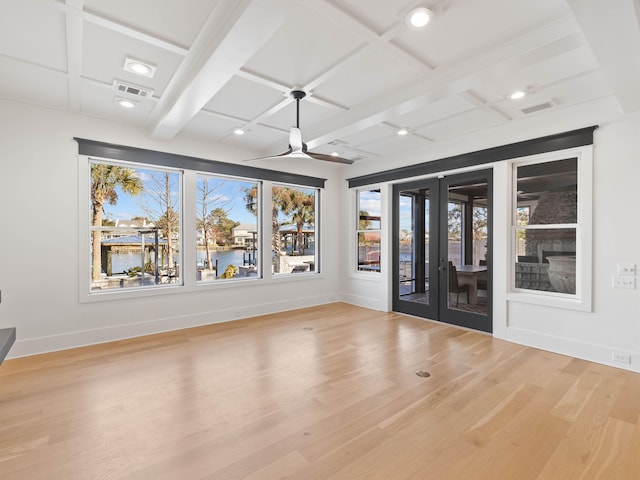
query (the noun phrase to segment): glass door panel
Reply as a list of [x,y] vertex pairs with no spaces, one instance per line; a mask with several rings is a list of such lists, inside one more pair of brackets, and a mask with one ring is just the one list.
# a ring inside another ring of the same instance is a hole
[[446,205],[446,214],[441,219],[440,241],[441,261],[441,290],[446,293],[441,296],[439,318],[446,322],[485,331],[491,331],[489,283],[488,279],[490,268],[487,259],[489,244],[489,216],[491,200],[490,191],[490,170],[446,177],[440,181],[441,205]]
[[491,332],[491,267],[488,253],[490,249],[491,170],[435,179],[422,180],[394,186],[393,299],[394,310],[436,320]]
[[395,209],[394,227],[395,229],[394,256],[395,273],[394,278],[394,309],[408,313],[422,316],[426,315],[435,318],[437,311],[437,298],[430,284],[430,278],[437,275],[437,270],[434,274],[430,270],[438,265],[433,259],[434,253],[430,248],[430,232],[432,228],[433,220],[430,215],[433,192],[433,181],[423,182],[414,185],[405,184],[401,190],[396,190],[394,195]]

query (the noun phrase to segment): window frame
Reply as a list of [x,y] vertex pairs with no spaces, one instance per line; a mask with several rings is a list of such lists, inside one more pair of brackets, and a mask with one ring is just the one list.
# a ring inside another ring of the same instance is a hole
[[[263,268],[267,268],[270,277],[275,280],[290,278],[310,277],[314,278],[322,274],[321,253],[321,236],[322,230],[321,225],[321,209],[322,189],[316,186],[302,185],[277,181],[279,182],[271,182],[269,186],[268,196],[269,202],[263,201],[270,209],[269,222],[264,222],[263,233],[266,228],[271,228],[273,211],[272,209],[273,195],[273,188],[280,187],[299,189],[312,190],[314,194],[314,258],[313,269],[309,268],[308,270],[299,272],[289,272],[281,273],[272,271],[273,260],[271,256],[264,257]],[[269,251],[273,252],[273,236],[270,230]],[[266,191],[265,193],[263,199],[267,198]],[[270,263],[267,259],[272,259]],[[266,250],[266,244],[263,248]]]
[[[530,303],[543,306],[548,306],[588,312],[592,311],[592,226],[593,182],[593,144],[585,146],[510,160],[511,178],[509,192],[510,211],[509,234],[508,244],[510,248],[509,263],[509,274],[507,290],[507,300],[515,302]],[[527,229],[544,229],[575,228],[576,236],[576,294],[571,294],[519,288],[515,288],[515,272],[517,260],[517,233],[522,227],[518,225],[517,167],[565,160],[569,158],[577,158],[577,194],[578,200],[576,224],[547,224]]]
[[[231,283],[240,281],[255,280],[264,278],[263,246],[262,243],[263,239],[262,230],[262,204],[264,200],[263,195],[264,190],[263,181],[256,179],[218,174],[210,172],[195,171],[195,181],[196,187],[194,191],[196,211],[196,240],[197,238],[197,225],[198,215],[200,211],[200,203],[197,197],[198,191],[197,185],[198,181],[198,177],[214,177],[218,179],[226,179],[230,181],[253,183],[257,186],[256,234],[256,243],[257,247],[255,251],[255,266],[257,270],[257,275],[253,276],[229,278],[222,281],[218,279],[208,281],[206,280],[197,280],[197,273],[196,276],[196,283],[198,287],[226,283]],[[222,272],[216,270],[216,276],[220,275]],[[196,242],[196,264],[197,262],[197,240]]]
[[[275,281],[293,281],[322,278],[321,269],[321,202],[326,179],[224,162],[100,142],[73,137],[79,143],[78,160],[78,289],[79,303],[87,303],[149,297],[158,295],[175,294],[239,287],[244,284],[268,284]],[[91,216],[90,192],[91,186],[91,161],[121,164],[141,169],[176,170],[181,172],[180,198],[181,206],[180,243],[182,284],[169,284],[155,285],[151,288],[115,289],[91,292],[90,284],[91,260],[90,230]],[[203,173],[218,176],[227,176],[262,184],[261,203],[258,214],[258,234],[262,248],[261,277],[238,278],[223,282],[196,282],[196,247],[197,239],[196,176]],[[271,274],[270,268],[265,270],[265,252],[270,252],[271,242],[265,245],[265,240],[271,222],[262,221],[271,211],[271,187],[273,182],[306,188],[313,188],[316,193],[316,275],[287,275],[277,278]]]
[[176,249],[179,253],[177,257],[179,265],[184,265],[184,171],[176,168],[94,157],[87,157],[87,162],[80,162],[86,166],[86,175],[81,174],[80,178],[85,178],[86,193],[81,200],[80,205],[87,205],[86,209],[80,208],[81,219],[84,218],[84,222],[79,222],[80,225],[86,224],[86,228],[80,230],[81,238],[79,251],[83,252],[86,248],[86,254],[81,257],[80,263],[82,268],[82,257],[87,262],[86,277],[81,277],[81,286],[80,290],[81,298],[85,299],[94,297],[119,293],[130,296],[132,292],[144,292],[184,286],[184,275],[182,271],[178,278],[179,282],[174,283],[163,283],[137,287],[108,289],[104,290],[91,290],[91,270],[92,264],[90,240],[92,232],[98,230],[102,231],[121,230],[135,231],[139,229],[132,228],[112,227],[107,226],[95,227],[91,224],[91,192],[90,188],[91,182],[91,164],[106,164],[139,170],[148,170],[174,173],[178,174],[177,186],[178,190],[177,199],[179,214],[178,228],[179,232]]
[[[382,274],[382,218],[383,196],[382,191],[380,187],[364,187],[362,188],[355,188],[355,233],[354,237],[355,243],[353,267],[356,273],[366,275],[373,275],[378,276]],[[360,229],[361,214],[360,201],[361,201],[360,194],[364,192],[377,192],[379,196],[380,206],[380,216],[378,217],[378,228],[374,229]],[[379,242],[379,248],[378,269],[361,269],[359,254],[360,243],[359,240],[361,234],[370,233],[374,233],[378,232]]]

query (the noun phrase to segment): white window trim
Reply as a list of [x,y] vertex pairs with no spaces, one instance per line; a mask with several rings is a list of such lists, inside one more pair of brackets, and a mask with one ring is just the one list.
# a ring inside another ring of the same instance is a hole
[[[588,312],[592,312],[592,268],[593,258],[592,253],[593,195],[593,145],[586,146],[515,159],[508,162],[512,173],[511,180],[508,190],[508,201],[510,206],[509,253],[509,271],[507,301],[525,303]],[[578,172],[577,188],[578,192],[578,205],[576,235],[576,295],[572,295],[550,292],[515,289],[516,234],[517,203],[516,198],[517,166],[567,159],[568,158],[577,158]]]
[[196,177],[200,172],[193,170],[183,170],[167,167],[167,170],[181,171],[183,182],[181,189],[182,214],[181,227],[181,239],[182,284],[159,285],[148,288],[129,289],[125,290],[117,289],[94,292],[90,291],[91,252],[89,238],[90,226],[90,161],[95,160],[132,166],[132,168],[164,169],[153,165],[79,154],[78,159],[78,283],[79,303],[89,303],[151,297],[159,295],[191,293],[230,288],[242,288],[247,285],[268,285],[276,282],[307,281],[324,278],[321,251],[321,237],[323,233],[320,224],[321,206],[323,189],[318,187],[303,187],[316,189],[317,193],[316,227],[320,233],[316,238],[316,253],[319,270],[305,274],[287,274],[273,275],[270,268],[271,248],[271,241],[263,241],[271,238],[271,221],[266,222],[262,219],[271,218],[271,207],[272,181],[256,179],[247,179],[262,182],[262,218],[257,221],[261,228],[261,251],[262,277],[230,279],[220,282],[196,282],[196,262],[188,259],[195,259],[197,246],[196,223],[197,207],[196,192]]
[[[354,200],[354,205],[350,211],[355,213],[355,222],[353,222],[353,227],[351,231],[355,233],[353,241],[353,261],[351,264],[355,273],[364,275],[368,277],[372,276],[377,278],[382,274],[383,264],[382,260],[383,226],[383,207],[384,203],[383,198],[383,191],[381,187],[372,186],[356,187],[353,198]],[[358,268],[359,254],[359,244],[358,240],[360,232],[379,232],[380,236],[380,271],[373,271],[361,270]],[[359,214],[360,210],[359,197],[359,193],[365,191],[379,190],[380,194],[380,229],[362,230],[359,227]]]
[[[349,227],[349,236],[348,273],[350,278],[376,282],[382,282],[388,277],[382,274],[383,269],[391,270],[388,264],[388,257],[387,245],[389,245],[387,236],[392,233],[386,227],[386,222],[390,208],[387,202],[392,198],[388,193],[391,187],[387,182],[386,184],[379,184],[365,185],[351,188],[349,192],[349,212],[350,210],[348,229]],[[381,203],[380,226],[380,272],[358,270],[358,247],[359,217],[358,206],[359,208],[358,196],[359,192],[365,190],[380,190]]]

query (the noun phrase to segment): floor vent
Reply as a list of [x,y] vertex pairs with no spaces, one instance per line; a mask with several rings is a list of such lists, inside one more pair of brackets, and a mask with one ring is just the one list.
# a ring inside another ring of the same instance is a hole
[[115,80],[113,86],[114,90],[123,93],[141,98],[149,98],[153,95],[153,90],[147,88],[125,83],[119,80]]

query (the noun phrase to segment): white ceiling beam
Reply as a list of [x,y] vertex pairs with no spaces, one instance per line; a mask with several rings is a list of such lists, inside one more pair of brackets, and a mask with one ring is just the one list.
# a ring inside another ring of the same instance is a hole
[[81,108],[81,77],[83,34],[83,23],[82,12],[84,0],[66,0],[65,18],[66,36],[67,67],[68,81],[68,97],[69,107],[72,112],[80,112]]
[[634,112],[640,109],[640,48],[639,7],[637,0],[617,0],[613,2],[608,2],[604,0],[568,0],[569,5],[603,71],[604,76],[615,93],[619,103],[624,112],[629,113]]
[[153,118],[152,137],[159,139],[171,139],[179,132],[271,37],[284,23],[296,8],[294,0],[240,0],[235,2],[219,2],[201,30],[187,56],[170,82]]
[[393,116],[402,115],[450,95],[458,94],[499,78],[505,73],[541,62],[565,52],[571,51],[584,45],[575,21],[569,17],[564,17],[555,21],[546,22],[540,27],[523,36],[498,46],[490,50],[450,66],[444,66],[436,70],[428,77],[399,89],[396,94],[364,103],[345,112],[338,117],[332,117],[308,133],[307,143],[310,149],[346,135],[388,120]]

